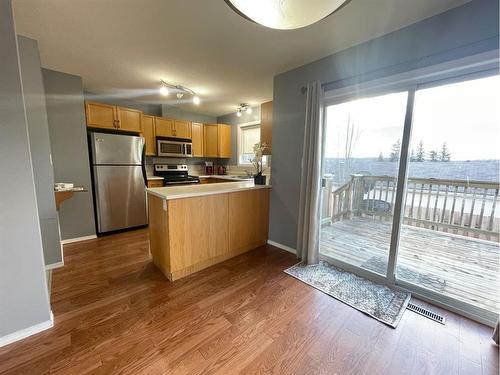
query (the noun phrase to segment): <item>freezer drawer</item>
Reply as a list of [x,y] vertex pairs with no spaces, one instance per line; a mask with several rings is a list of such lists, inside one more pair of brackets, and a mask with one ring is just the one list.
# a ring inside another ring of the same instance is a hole
[[141,166],[93,166],[95,188],[98,231],[100,233],[133,227],[147,224],[146,201],[146,197],[144,181]]
[[141,164],[142,160],[142,155],[144,144],[144,139],[138,136],[98,133],[92,132],[90,136],[92,157],[92,161],[94,165],[106,164],[121,165],[126,165]]

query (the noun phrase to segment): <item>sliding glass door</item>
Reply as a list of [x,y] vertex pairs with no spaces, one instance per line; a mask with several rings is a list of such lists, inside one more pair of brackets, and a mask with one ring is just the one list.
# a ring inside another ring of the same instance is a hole
[[404,218],[400,234],[396,278],[431,292],[487,310],[499,312],[499,250],[498,246],[500,223],[499,186],[499,161],[500,157],[498,108],[500,95],[500,82],[499,75],[478,79],[420,89],[416,91],[405,197]]
[[320,253],[323,258],[338,266],[387,284],[406,288],[419,295],[488,321],[492,320],[500,308],[498,293],[500,266],[499,236],[500,224],[499,179],[500,161],[498,142],[500,123],[498,109],[500,80],[499,75],[483,76],[476,79],[464,77],[424,84],[412,81],[407,84],[407,90],[390,90],[385,86],[383,94],[377,95],[376,90],[355,99],[331,99],[325,106],[323,161],[322,223],[320,243]]
[[373,96],[329,106],[326,110],[324,159],[323,160],[324,188],[323,197],[323,227],[321,233],[320,252],[341,262],[368,270],[380,275],[385,275],[387,271],[399,160],[407,100],[407,91],[377,96]]

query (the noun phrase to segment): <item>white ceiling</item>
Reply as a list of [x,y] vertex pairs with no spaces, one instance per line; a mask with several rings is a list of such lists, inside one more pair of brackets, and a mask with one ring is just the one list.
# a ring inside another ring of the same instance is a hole
[[[467,2],[467,0],[353,0],[333,15],[309,27],[291,31],[282,31],[269,29],[240,17],[221,0],[13,0],[17,33],[38,40],[43,67],[83,76],[84,88],[90,92],[124,95],[131,99],[175,105],[189,111],[211,115],[218,115],[234,112],[238,104],[244,102],[254,105],[272,99],[272,81],[274,75],[403,27]],[[157,95],[160,79],[189,87],[199,93],[203,103],[197,107],[188,101],[182,102]]]

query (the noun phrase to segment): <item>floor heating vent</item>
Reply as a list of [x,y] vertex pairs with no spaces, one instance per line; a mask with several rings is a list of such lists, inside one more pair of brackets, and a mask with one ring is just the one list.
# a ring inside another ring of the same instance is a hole
[[419,314],[444,325],[445,323],[445,318],[442,316],[427,309],[414,304],[410,302],[407,306],[407,309]]

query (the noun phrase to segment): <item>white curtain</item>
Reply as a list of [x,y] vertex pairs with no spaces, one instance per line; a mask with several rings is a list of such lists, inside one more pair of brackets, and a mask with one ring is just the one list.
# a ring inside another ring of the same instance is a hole
[[323,120],[323,90],[319,81],[312,81],[307,86],[306,111],[303,152],[301,171],[301,183],[299,207],[297,248],[297,256],[304,262],[308,264],[314,264],[318,262],[319,258],[319,243],[321,222],[320,217],[321,168]]

